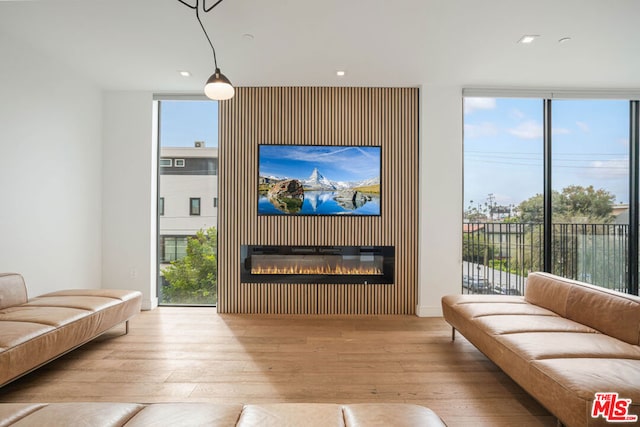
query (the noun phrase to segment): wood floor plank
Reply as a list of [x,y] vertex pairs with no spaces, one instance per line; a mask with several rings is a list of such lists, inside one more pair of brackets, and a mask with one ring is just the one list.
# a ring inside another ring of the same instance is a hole
[[450,339],[450,328],[442,318],[420,318],[413,316],[285,316],[219,315],[213,308],[191,307],[162,307],[156,310],[143,312],[131,321],[129,335],[124,335],[120,326],[75,351],[0,389],[0,402],[46,402],[86,400],[96,401],[161,402],[173,401],[235,403],[312,402],[330,403],[403,402],[423,405],[436,411],[449,426],[554,426],[556,419],[460,335],[454,343]]

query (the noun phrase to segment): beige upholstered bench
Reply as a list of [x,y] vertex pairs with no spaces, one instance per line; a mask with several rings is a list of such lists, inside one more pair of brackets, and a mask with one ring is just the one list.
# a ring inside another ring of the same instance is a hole
[[59,291],[28,299],[26,287],[22,276],[14,273],[2,273],[0,277],[0,387],[13,380],[83,344],[121,323],[126,322],[133,316],[140,312],[142,294],[136,291],[109,289],[88,289]]

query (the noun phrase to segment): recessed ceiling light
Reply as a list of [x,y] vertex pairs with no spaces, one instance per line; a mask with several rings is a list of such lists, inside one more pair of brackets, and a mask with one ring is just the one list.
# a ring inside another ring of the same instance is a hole
[[344,70],[338,70],[337,72],[336,70],[336,75],[340,77],[345,76],[345,74],[346,74]]
[[190,77],[191,75],[192,74],[188,71],[184,70],[183,71],[179,71],[179,74],[184,77]]
[[571,40],[571,37],[563,37],[558,40],[559,43],[565,43]]
[[525,44],[529,44],[533,42],[536,38],[541,37],[538,35],[523,35],[518,41],[518,43]]
[[246,33],[242,35],[242,38],[247,41],[250,41],[254,39],[254,35],[249,33]]

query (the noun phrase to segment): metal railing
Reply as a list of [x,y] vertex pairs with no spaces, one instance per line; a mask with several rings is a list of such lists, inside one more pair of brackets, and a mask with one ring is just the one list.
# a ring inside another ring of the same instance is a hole
[[[465,223],[463,237],[463,276],[462,281],[463,293],[489,293],[518,295],[523,294],[526,286],[526,277],[530,271],[543,271],[543,225],[538,223]],[[627,277],[628,263],[627,257],[628,239],[628,224],[554,224],[552,232],[552,261],[551,272],[561,276],[628,293]]]

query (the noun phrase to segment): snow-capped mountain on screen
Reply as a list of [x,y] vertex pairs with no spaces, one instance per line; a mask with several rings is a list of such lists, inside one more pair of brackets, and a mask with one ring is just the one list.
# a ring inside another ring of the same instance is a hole
[[330,180],[325,177],[319,172],[318,168],[314,168],[313,172],[308,179],[302,181],[303,187],[306,190],[336,190],[336,186],[333,181]]
[[[318,168],[314,168],[309,178],[300,180],[305,190],[312,191],[332,191],[357,188],[362,187],[372,187],[380,184],[380,178],[376,177],[360,181],[353,181],[349,182],[341,181],[334,181],[326,177],[320,172]],[[266,183],[271,183],[290,178],[271,176],[260,176],[261,180]]]

